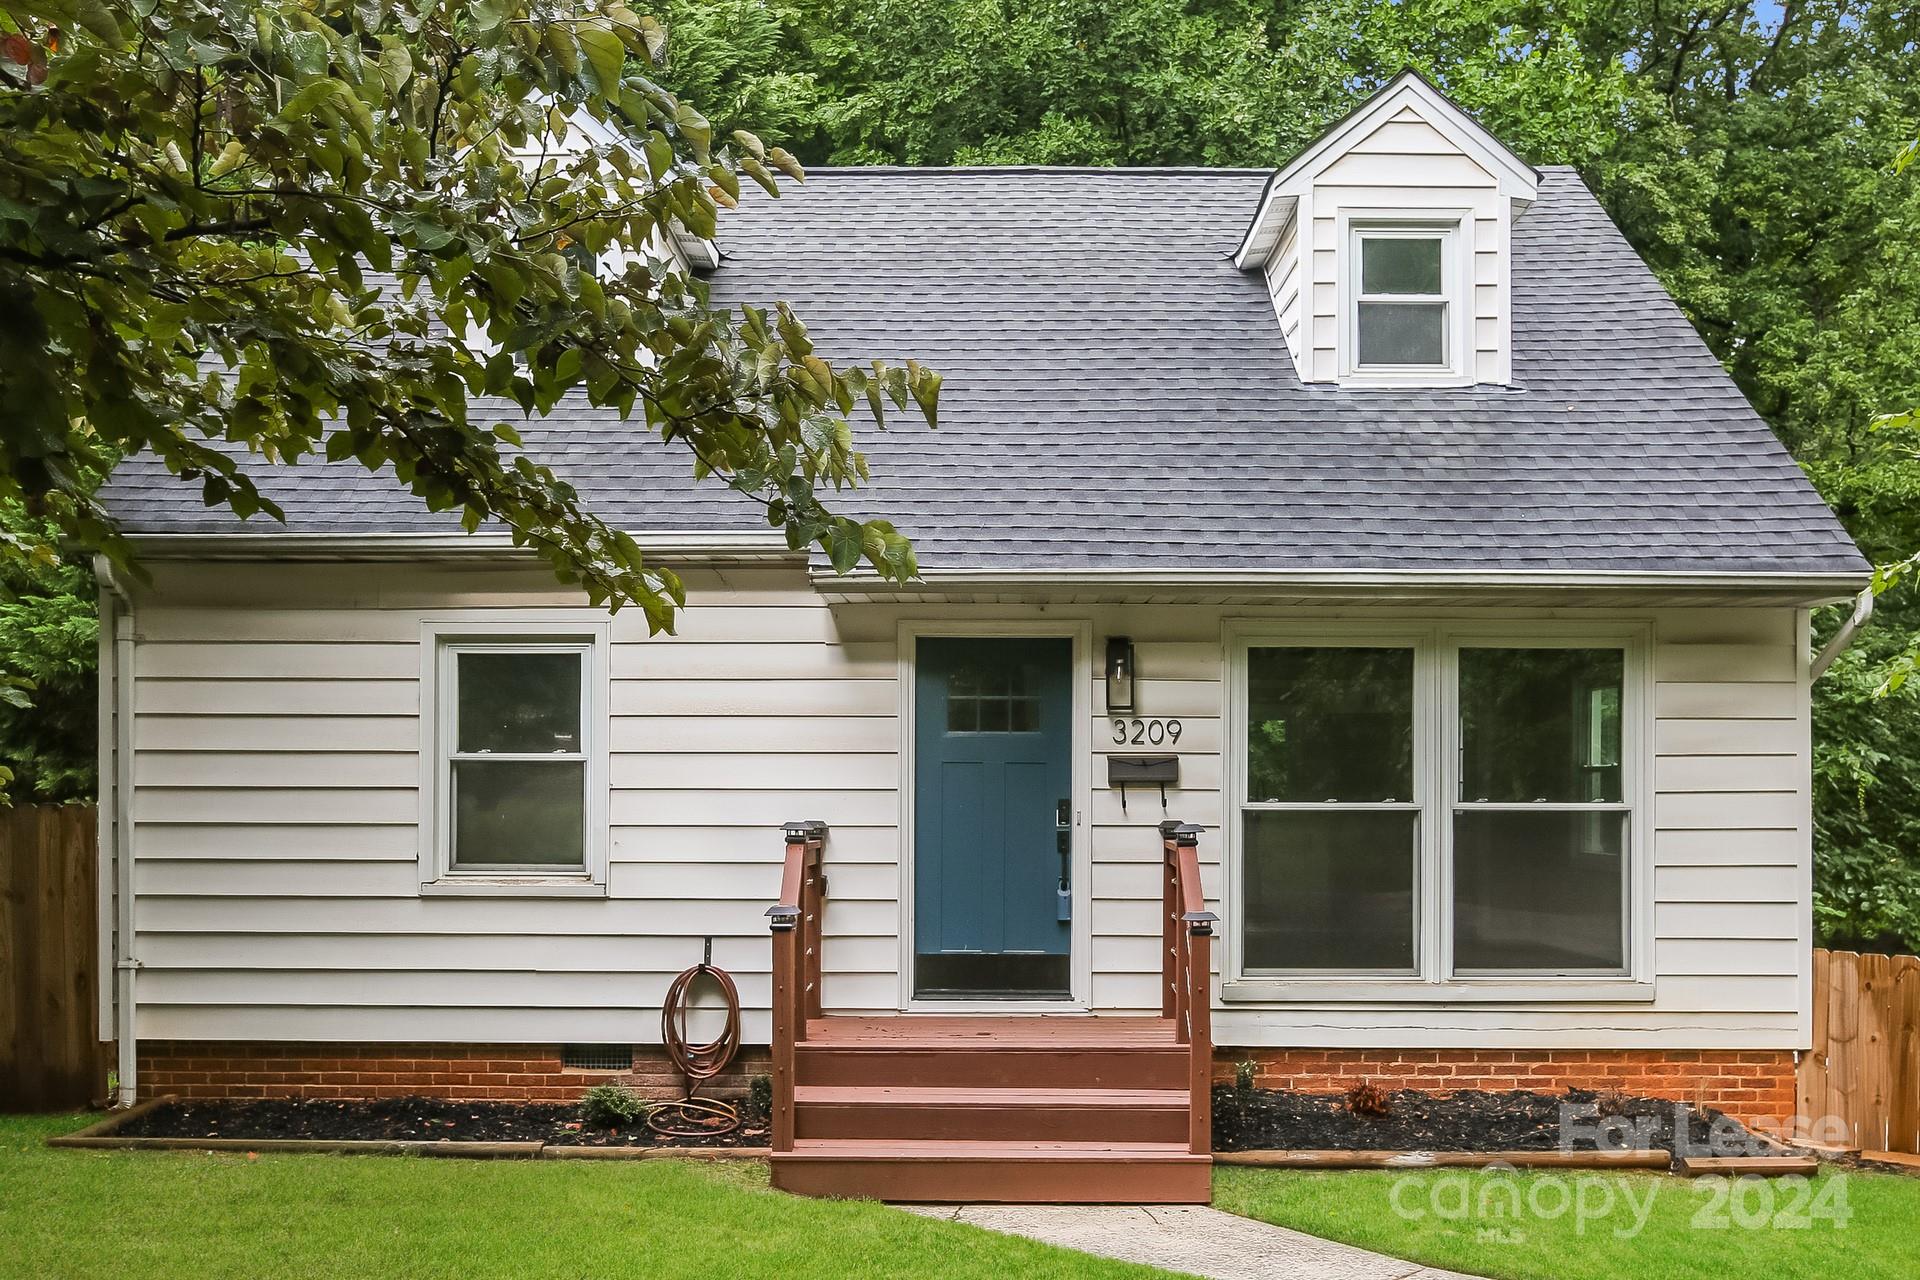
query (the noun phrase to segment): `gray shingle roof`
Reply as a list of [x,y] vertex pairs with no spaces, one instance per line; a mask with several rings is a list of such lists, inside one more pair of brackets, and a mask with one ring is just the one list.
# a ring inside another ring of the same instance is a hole
[[[721,224],[725,264],[711,278],[716,302],[792,302],[830,358],[917,358],[945,374],[940,431],[930,432],[901,416],[885,435],[861,428],[875,483],[841,502],[851,512],[889,515],[916,541],[923,569],[1181,569],[1638,570],[1751,573],[1857,573],[1865,565],[1843,530],[1571,169],[1553,168],[1513,232],[1514,387],[1385,391],[1302,385],[1293,370],[1261,279],[1228,263],[1267,177],[1264,171],[1035,169],[821,171],[778,201],[750,200]],[[716,487],[693,489],[685,457],[581,402],[523,430],[530,449],[574,482],[594,509],[625,528],[679,532],[760,527],[754,509]],[[346,465],[313,464],[261,479],[299,533],[380,533],[453,528],[390,483]],[[275,529],[210,511],[149,459],[134,458],[113,477],[106,501],[131,533]]]

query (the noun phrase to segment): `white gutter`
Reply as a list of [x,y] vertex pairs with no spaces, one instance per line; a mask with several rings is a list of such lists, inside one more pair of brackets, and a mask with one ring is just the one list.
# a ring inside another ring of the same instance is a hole
[[114,1104],[130,1107],[137,1096],[137,973],[142,964],[134,954],[136,943],[134,872],[135,857],[132,818],[132,749],[134,662],[134,616],[131,595],[104,557],[95,556],[95,577],[103,589],[103,597],[118,601],[112,609],[113,657],[111,673],[114,693],[113,748],[111,795],[116,907],[113,954],[117,1087]]
[[1872,616],[1876,597],[1871,586],[1858,593],[1852,614],[1813,660],[1810,669],[1810,681],[1817,681],[1849,645],[1856,634]]
[[[515,545],[510,534],[502,531],[341,534],[319,534],[276,531],[221,533],[149,533],[128,535],[128,540],[142,556],[153,558],[241,559],[314,558],[396,559],[523,556],[535,556],[533,547]],[[789,549],[783,533],[766,531],[660,532],[631,534],[646,555],[671,559],[716,558],[796,558],[806,553]]]
[[1481,588],[1506,589],[1591,587],[1724,591],[1800,591],[1831,600],[1848,599],[1871,577],[1860,573],[1756,573],[1619,570],[1502,570],[1290,569],[1266,570],[1189,568],[1160,570],[1122,569],[1051,570],[985,569],[924,570],[916,581],[899,585],[869,573],[815,575],[815,588],[879,593],[960,587],[977,588],[993,586],[1011,589],[1111,587],[1210,587],[1267,591],[1286,588]]

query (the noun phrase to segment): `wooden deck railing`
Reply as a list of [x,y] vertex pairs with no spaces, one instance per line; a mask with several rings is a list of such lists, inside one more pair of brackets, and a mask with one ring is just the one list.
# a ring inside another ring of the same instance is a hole
[[1207,909],[1200,878],[1197,851],[1200,826],[1170,820],[1160,824],[1164,862],[1163,931],[1163,1016],[1173,1019],[1180,1042],[1189,1047],[1190,1151],[1202,1155],[1211,1151],[1211,1103],[1212,1045],[1210,1019],[1211,997],[1211,939],[1217,916]]
[[824,821],[804,821],[786,824],[784,868],[779,902],[767,911],[772,935],[772,1122],[774,1151],[792,1151],[794,1140],[795,1045],[805,1039],[808,1020],[821,1014],[821,921],[828,884],[821,863],[827,829]]

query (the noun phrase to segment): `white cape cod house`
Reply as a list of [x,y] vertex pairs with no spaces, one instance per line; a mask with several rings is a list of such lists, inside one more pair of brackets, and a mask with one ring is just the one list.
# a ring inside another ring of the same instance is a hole
[[685,458],[584,403],[524,428],[530,448],[688,581],[678,636],[648,639],[642,618],[596,612],[493,535],[464,536],[380,477],[321,463],[265,478],[289,522],[232,521],[143,457],[120,468],[105,495],[152,574],[103,592],[103,934],[121,978],[100,1011],[130,1091],[192,1095],[568,1097],[608,1077],[672,1087],[658,1050],[664,987],[711,946],[742,992],[748,1074],[773,1069],[781,1185],[927,1198],[1205,1198],[1207,1077],[1246,1059],[1274,1086],[1603,1087],[1702,1100],[1748,1118],[1791,1113],[1793,1056],[1810,1038],[1810,609],[1857,593],[1869,571],[1844,532],[1572,170],[1530,168],[1416,76],[1397,80],[1278,173],[1189,169],[834,169],[724,219],[710,287],[721,302],[791,301],[829,355],[918,359],[945,374],[941,427],[868,436],[875,483],[851,500],[915,538],[923,577],[903,587],[788,552],[745,504],[688,482]]

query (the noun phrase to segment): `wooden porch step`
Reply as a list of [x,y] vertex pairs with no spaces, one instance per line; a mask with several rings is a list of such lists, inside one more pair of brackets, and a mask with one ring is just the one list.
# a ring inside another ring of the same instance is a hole
[[806,1039],[795,1046],[796,1086],[963,1088],[1079,1088],[1137,1090],[1187,1089],[1188,1050],[1177,1042],[1171,1021],[1156,1018],[1042,1017],[909,1017],[883,1018],[832,1017],[809,1020]]
[[1154,1047],[1175,1045],[1178,1039],[1172,1020],[1153,1016],[1042,1015],[1003,1016],[985,1015],[910,1015],[870,1016],[837,1015],[808,1019],[805,1043],[860,1046],[877,1045],[896,1047],[947,1047],[966,1043],[1021,1047]]
[[791,1152],[772,1153],[772,1185],[802,1195],[870,1198],[904,1202],[1206,1203],[1210,1194],[1211,1156],[1190,1154],[1183,1142],[1005,1141],[799,1139]]
[[1073,1141],[1108,1140],[1121,1143],[1185,1143],[1188,1131],[1189,1095],[1185,1089],[999,1088],[801,1085],[795,1089],[796,1137],[810,1139],[923,1139]]

